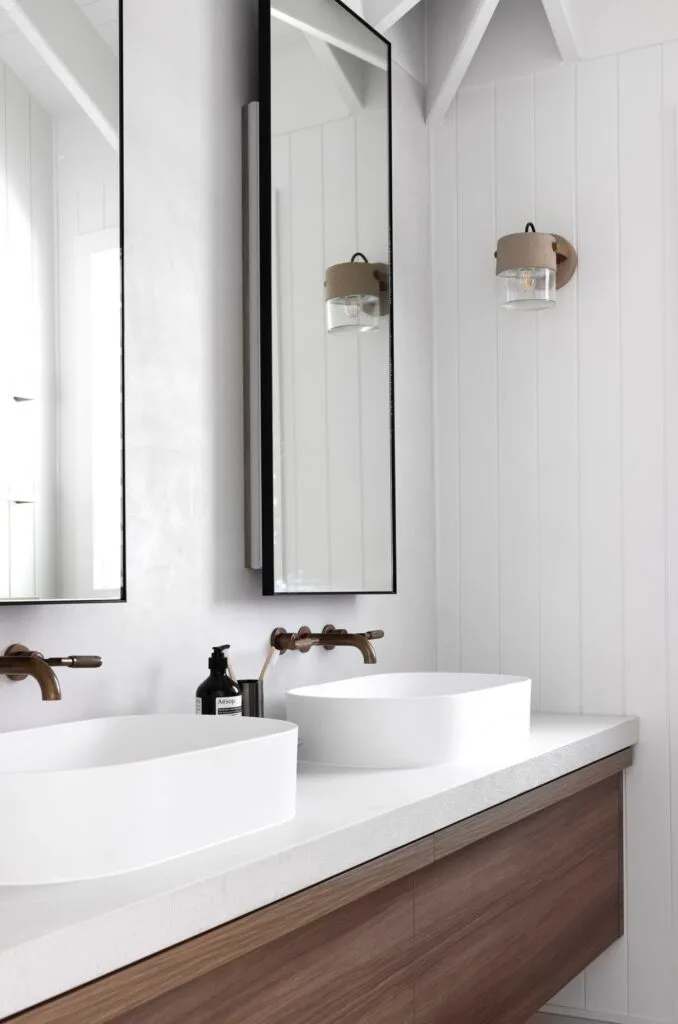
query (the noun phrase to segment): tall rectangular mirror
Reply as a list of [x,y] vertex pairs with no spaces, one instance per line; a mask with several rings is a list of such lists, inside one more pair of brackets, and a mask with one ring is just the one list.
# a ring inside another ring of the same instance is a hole
[[119,0],[3,0],[0,4],[0,281],[0,511],[0,602],[104,601],[124,599],[123,489],[120,57],[121,17]]
[[264,594],[396,592],[395,541],[391,231],[391,45],[339,0],[263,0],[261,7],[260,160],[262,444],[263,562]]

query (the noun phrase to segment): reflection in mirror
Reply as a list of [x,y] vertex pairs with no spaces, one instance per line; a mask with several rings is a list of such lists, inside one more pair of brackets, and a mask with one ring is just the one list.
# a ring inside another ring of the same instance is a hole
[[315,0],[311,5],[274,0],[271,5],[271,301],[272,449],[269,466],[273,482],[271,499],[272,566],[264,565],[264,590],[270,593],[331,592],[393,592],[395,586],[392,442],[392,356],[390,302],[390,45],[337,0]]
[[0,278],[5,284],[0,302],[0,420],[0,601],[119,600],[123,597],[123,559],[121,253],[119,101],[119,0],[26,0],[20,4],[3,0],[0,6]]

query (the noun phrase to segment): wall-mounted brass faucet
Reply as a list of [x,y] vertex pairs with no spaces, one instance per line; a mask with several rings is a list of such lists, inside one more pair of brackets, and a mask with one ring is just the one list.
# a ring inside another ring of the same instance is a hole
[[59,681],[52,667],[84,668],[99,668],[102,664],[102,660],[99,656],[80,655],[46,658],[39,652],[33,651],[21,644],[14,644],[7,648],[3,656],[0,656],[0,676],[4,675],[13,682],[24,681],[29,675],[36,680],[40,688],[43,701],[54,701],[62,699]]
[[329,623],[323,629],[321,633],[313,633],[308,626],[302,626],[296,633],[290,633],[281,627],[274,630],[271,636],[271,646],[282,653],[289,651],[298,651],[305,654],[314,646],[322,646],[326,651],[331,651],[338,647],[354,647],[361,651],[365,664],[376,664],[377,660],[375,651],[371,641],[384,637],[384,630],[378,630],[362,633],[349,633],[344,629],[339,629]]

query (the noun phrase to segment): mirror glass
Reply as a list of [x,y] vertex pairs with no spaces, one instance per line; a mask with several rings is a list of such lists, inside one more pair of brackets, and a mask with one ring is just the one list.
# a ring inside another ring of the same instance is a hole
[[261,286],[270,287],[270,326],[262,323],[262,373],[267,376],[261,395],[265,409],[270,401],[270,430],[264,429],[264,534],[264,589],[266,593],[390,593],[395,591],[391,278],[390,44],[337,0],[315,0],[311,5],[275,0],[270,7],[270,125],[265,118],[263,131],[270,131],[271,281]]
[[119,0],[27,0],[21,3],[1,3],[0,16],[0,402],[0,602],[121,600],[124,596],[123,527],[121,239],[119,94]]

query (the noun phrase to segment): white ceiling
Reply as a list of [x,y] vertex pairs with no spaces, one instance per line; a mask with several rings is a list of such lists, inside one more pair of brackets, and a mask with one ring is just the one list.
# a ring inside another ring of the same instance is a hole
[[[71,94],[61,83],[6,13],[0,11],[0,57],[24,84],[42,107],[54,116],[77,112],[81,109]],[[119,51],[118,40],[118,0],[73,0],[117,57]]]
[[285,22],[277,18],[271,17],[271,47],[273,52],[281,52],[299,44],[305,41],[303,34],[300,30]]
[[119,45],[118,32],[119,28],[118,9],[118,0],[74,0],[79,6],[115,55],[119,56]]
[[[353,0],[355,7],[360,3],[365,17],[391,39],[395,61],[422,83],[426,90],[426,111],[431,123],[439,123],[460,85],[473,85],[541,70],[565,61],[589,59],[678,40],[678,0]],[[414,18],[413,11],[426,16]]]

